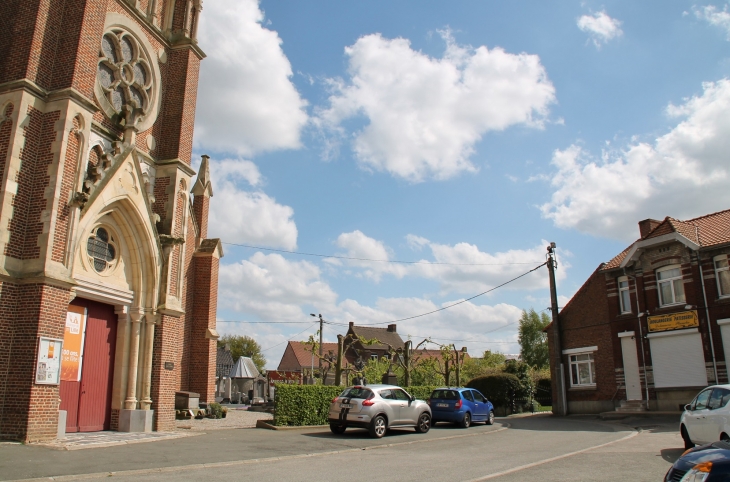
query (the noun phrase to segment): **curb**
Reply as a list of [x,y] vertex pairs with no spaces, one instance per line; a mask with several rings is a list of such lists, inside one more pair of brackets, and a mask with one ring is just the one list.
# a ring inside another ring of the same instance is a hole
[[317,425],[295,426],[277,426],[266,422],[269,419],[261,419],[256,421],[256,428],[259,428],[273,430],[292,430],[313,429],[326,428],[330,425]]

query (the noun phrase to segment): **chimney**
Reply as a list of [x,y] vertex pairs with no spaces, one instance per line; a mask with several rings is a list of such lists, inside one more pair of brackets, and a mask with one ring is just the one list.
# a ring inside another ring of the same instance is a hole
[[349,328],[352,329],[354,325],[354,323],[355,322],[351,321],[349,323]]
[[651,219],[646,219],[639,222],[639,226],[641,238],[643,239],[650,234],[652,230],[656,228],[662,222],[657,220]]
[[387,331],[390,332],[397,332],[396,327],[398,326],[395,324],[390,324],[389,326],[388,324]]
[[226,343],[224,349],[226,351],[230,351],[231,348],[230,343]]

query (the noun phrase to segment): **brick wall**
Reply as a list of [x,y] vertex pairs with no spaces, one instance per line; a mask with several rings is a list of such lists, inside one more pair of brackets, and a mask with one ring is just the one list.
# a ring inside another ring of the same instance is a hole
[[38,244],[38,236],[42,233],[43,225],[41,214],[47,208],[46,189],[50,180],[48,170],[56,155],[50,150],[56,138],[55,122],[60,118],[60,111],[54,111],[45,114],[29,105],[27,125],[24,129],[25,144],[20,153],[21,165],[15,180],[18,186],[12,202],[13,214],[8,223],[9,241],[4,254],[20,259],[28,259],[39,258],[40,248]]
[[167,206],[170,194],[170,177],[156,177],[153,193],[155,200],[154,204],[152,206],[152,211],[160,216],[160,220],[158,223],[158,231],[160,226],[164,226],[167,216]]
[[196,248],[195,232],[191,216],[188,216],[187,223],[187,232],[186,241],[184,245],[184,282],[181,300],[186,312],[183,316],[184,326],[182,335],[183,337],[183,346],[181,352],[182,361],[181,390],[189,390],[190,382],[190,360],[192,356],[191,342],[192,338],[193,316],[190,311],[194,305],[195,295],[195,268],[193,260],[193,255]]
[[210,198],[203,194],[194,197],[194,211],[199,231],[199,237],[203,239],[207,238],[208,232],[208,217]]
[[[181,320],[176,317],[165,315],[160,315],[160,322],[156,327],[154,340],[151,387],[152,408],[155,412],[154,421],[154,430],[161,431],[172,431],[175,427],[175,414],[174,405],[175,393],[180,384],[180,371],[179,354],[181,343],[180,337],[181,329]],[[173,371],[164,368],[165,362],[171,362],[175,363]]]
[[[157,122],[161,132],[158,143],[158,156],[162,159],[171,159],[178,158],[188,164],[191,162],[194,121],[200,60],[193,51],[185,49],[169,51],[163,82],[165,83],[160,114]],[[185,82],[171,82],[170,79],[185,79]]]
[[216,329],[217,294],[219,259],[214,255],[200,256],[194,257],[195,273],[195,297],[192,321],[192,352],[190,372],[190,390],[201,393],[201,401],[214,401],[216,341],[206,337],[207,328]]
[[2,367],[9,373],[5,377],[5,385],[0,387],[0,432],[2,438],[20,439],[25,442],[55,438],[57,430],[59,398],[57,385],[34,385],[35,373],[35,364],[40,336],[63,338],[65,321],[69,298],[69,290],[41,284],[16,285],[4,282],[0,295],[0,319],[12,319],[12,324],[1,329],[10,335],[2,342],[8,346],[9,359]]
[[8,152],[13,121],[10,117],[13,113],[14,107],[11,103],[5,107],[4,115],[5,119],[0,125],[0,184],[4,178],[8,157]]
[[[561,355],[564,366],[568,402],[610,400],[616,391],[614,350],[606,296],[605,274],[597,269],[562,310],[558,316],[561,329],[561,350],[597,346],[597,350],[593,352],[597,379],[595,389],[584,390],[571,389],[569,361],[569,355]],[[551,354],[551,373],[557,373],[554,360],[553,333],[552,326],[548,333]],[[553,379],[553,399],[557,400],[557,385]]]
[[66,154],[62,168],[61,188],[56,204],[57,217],[53,242],[51,260],[58,262],[63,263],[65,259],[65,254],[69,232],[68,232],[71,209],[69,202],[76,178],[76,172],[79,158],[80,140],[77,131],[80,127],[79,118],[73,118],[73,131],[68,134],[66,148]]

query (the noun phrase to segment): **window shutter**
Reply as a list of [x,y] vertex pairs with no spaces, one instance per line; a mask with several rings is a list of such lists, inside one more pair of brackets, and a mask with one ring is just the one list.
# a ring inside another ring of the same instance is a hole
[[706,386],[708,382],[702,343],[700,334],[696,332],[682,334],[675,334],[667,336],[651,337],[650,342],[655,388],[671,387],[693,387]]

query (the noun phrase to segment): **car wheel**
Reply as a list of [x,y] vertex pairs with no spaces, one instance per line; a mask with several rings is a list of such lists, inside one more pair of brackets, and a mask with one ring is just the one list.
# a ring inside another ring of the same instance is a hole
[[691,440],[686,429],[684,425],[682,425],[681,430],[681,435],[685,445],[685,449],[689,449],[694,447],[695,445]]
[[471,424],[471,416],[469,412],[466,412],[463,419],[459,425],[463,428],[469,428]]
[[346,431],[346,426],[342,425],[334,424],[330,424],[330,428],[332,433],[337,434],[342,434]]
[[415,428],[416,432],[421,433],[425,433],[429,431],[431,427],[431,418],[428,413],[424,412],[420,416],[417,424]]
[[386,432],[387,428],[386,419],[381,415],[377,415],[372,421],[369,428],[369,433],[371,437],[376,438],[382,438]]
[[493,411],[490,411],[486,422],[487,425],[492,425],[494,424],[495,416]]

